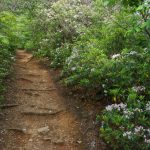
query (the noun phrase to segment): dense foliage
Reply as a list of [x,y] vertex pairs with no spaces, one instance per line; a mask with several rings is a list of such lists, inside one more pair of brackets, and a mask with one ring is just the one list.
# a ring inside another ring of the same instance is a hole
[[14,31],[15,29],[14,27],[16,20],[15,16],[11,13],[5,12],[1,12],[0,15],[0,100],[2,99],[2,95],[1,95],[4,89],[2,82],[5,76],[7,75],[10,68],[11,61],[13,60],[13,51],[15,47],[14,43],[15,43],[17,39],[16,38]]
[[[11,11],[16,13],[20,25],[19,30],[22,36],[19,35],[19,43],[16,38],[13,31],[16,26],[10,25],[6,31],[10,31],[5,35],[3,35],[3,31],[4,27],[0,29],[1,51],[2,59],[4,58],[8,60],[3,62],[10,63],[7,58],[12,56],[8,55],[16,45],[19,47],[24,47],[28,50],[34,50],[34,55],[41,57],[48,57],[50,61],[50,65],[55,68],[62,68],[62,80],[67,86],[71,86],[80,89],[85,89],[90,93],[99,93],[109,100],[109,104],[104,110],[101,115],[97,115],[97,119],[101,121],[102,125],[100,128],[100,136],[114,149],[126,149],[124,150],[139,149],[148,150],[150,147],[150,107],[149,103],[150,95],[150,13],[150,4],[149,0],[92,0],[68,0],[48,1],[46,0],[41,2],[36,0],[25,3],[23,0],[18,3],[14,2],[16,7],[14,8],[11,4]],[[6,18],[13,14],[4,13]],[[8,4],[12,3],[8,0]],[[7,24],[11,23],[6,21]]]
[[25,23],[25,17],[21,16],[18,16],[11,12],[7,11],[1,11],[0,14],[0,100],[4,99],[3,98],[2,94],[4,90],[3,79],[8,75],[11,68],[12,63],[15,59],[14,54],[15,54],[15,50],[18,46],[18,48],[22,48],[24,44],[25,38],[25,29],[24,31]]

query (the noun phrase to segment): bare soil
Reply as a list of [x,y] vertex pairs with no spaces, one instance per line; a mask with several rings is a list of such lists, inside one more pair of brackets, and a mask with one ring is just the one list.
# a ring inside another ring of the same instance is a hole
[[7,80],[7,91],[5,95],[6,100],[3,105],[2,110],[0,114],[0,150],[102,150],[107,149],[105,145],[98,137],[98,125],[95,120],[96,113],[99,111],[94,109],[98,106],[100,111],[101,106],[94,102],[94,104],[86,103],[82,102],[80,98],[76,99],[71,97],[67,91],[55,83],[54,80],[57,76],[56,72],[50,71],[45,66],[41,65],[38,59],[33,58],[32,54],[26,52],[22,50],[18,50],[16,56],[16,61],[14,65],[14,71],[11,75]]

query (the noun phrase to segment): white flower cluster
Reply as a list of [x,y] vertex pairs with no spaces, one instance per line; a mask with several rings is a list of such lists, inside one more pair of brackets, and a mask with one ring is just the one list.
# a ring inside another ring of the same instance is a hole
[[92,67],[91,72],[95,72],[95,68],[93,68]]
[[150,139],[145,139],[145,143],[150,144]]
[[143,110],[138,108],[136,108],[132,111],[137,112],[143,112]]
[[133,115],[134,117],[134,115],[136,112],[140,113],[146,111],[144,110],[149,111],[150,111],[150,103],[149,101],[146,105],[146,109],[145,110],[138,108],[131,109],[133,110],[131,112],[131,110],[127,108],[127,104],[119,103],[121,104],[114,104],[106,106],[105,110],[106,108],[106,111],[110,112],[111,111],[116,110],[121,112],[121,115],[122,113],[125,118],[130,119]]
[[134,115],[134,112],[131,111],[127,109],[123,111],[123,113],[124,117],[128,119],[133,115]]
[[136,55],[139,54],[135,51],[132,51],[128,54],[131,55]]
[[72,67],[71,70],[74,71],[76,70],[76,67]]
[[111,56],[112,59],[116,59],[120,57],[122,55],[120,54],[115,54]]
[[79,54],[77,49],[73,48],[73,50],[71,56],[66,59],[66,63],[68,66],[71,65],[71,64],[74,59],[79,57]]
[[146,105],[146,111],[150,111],[150,100]]
[[135,86],[131,88],[133,89],[132,90],[138,93],[138,92],[142,92],[145,91],[146,88],[143,86]]
[[134,130],[134,134],[140,134],[138,133],[142,132],[146,130],[141,126],[136,126]]
[[104,127],[105,122],[103,120],[101,123],[101,128],[105,128]]
[[61,29],[58,29],[58,32],[62,32],[63,30],[72,32],[72,31],[76,30],[76,33],[81,33],[84,28],[86,27],[85,25],[89,24],[89,25],[91,24],[90,19],[89,19],[93,12],[90,6],[85,4],[80,1],[82,0],[60,0],[56,2],[53,2],[50,8],[45,9],[45,8],[43,9],[39,12],[40,16],[44,16],[46,17],[44,21],[46,20],[48,22],[52,22],[57,20],[61,25]]
[[48,42],[50,40],[48,39],[42,39],[43,42]]
[[15,61],[15,57],[12,56],[11,59],[13,61]]
[[128,53],[124,54],[124,57],[133,56],[142,56],[142,54],[137,52],[138,51],[131,51]]
[[120,103],[121,104],[116,104],[108,105],[106,108],[107,111],[111,111],[115,109],[116,110],[120,111],[122,108],[124,111],[127,106],[126,104]]
[[130,131],[126,131],[128,132],[123,133],[123,137],[128,137],[126,138],[131,139],[133,135],[134,134]]
[[[149,140],[150,133],[150,129],[144,129],[144,127],[142,126],[136,126],[133,131],[127,131],[123,133],[123,137],[127,137],[129,140],[133,138],[133,136],[143,136],[145,143],[146,143],[150,144],[150,138]],[[147,132],[149,134],[144,134]]]

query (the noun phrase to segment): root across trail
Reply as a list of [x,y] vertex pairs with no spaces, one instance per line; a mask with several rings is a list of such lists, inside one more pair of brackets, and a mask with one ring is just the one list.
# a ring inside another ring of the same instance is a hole
[[2,108],[2,114],[0,120],[0,150],[86,150],[86,144],[82,135],[80,131],[80,121],[74,112],[68,109],[64,101],[65,101],[63,96],[59,92],[53,81],[49,71],[40,65],[38,60],[35,59],[31,54],[21,50],[18,50],[16,55],[16,61],[14,65],[14,73],[12,79],[8,84],[8,89],[6,95],[6,104],[0,105],[0,108]]

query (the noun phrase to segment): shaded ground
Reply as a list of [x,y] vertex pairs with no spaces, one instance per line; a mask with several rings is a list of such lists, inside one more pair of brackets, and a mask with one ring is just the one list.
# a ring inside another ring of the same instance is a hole
[[[5,107],[0,115],[0,150],[102,150],[106,148],[103,142],[98,141],[96,127],[94,105],[85,104],[80,101],[76,101],[72,98],[66,95],[66,93],[53,82],[54,73],[50,72],[39,63],[40,60],[32,59],[32,55],[24,51],[17,51],[16,63],[14,65],[15,74],[8,80],[8,89],[6,95],[6,102]],[[12,107],[7,104],[17,104]]]

